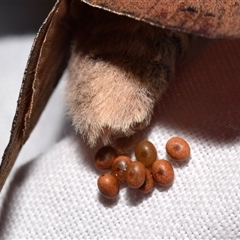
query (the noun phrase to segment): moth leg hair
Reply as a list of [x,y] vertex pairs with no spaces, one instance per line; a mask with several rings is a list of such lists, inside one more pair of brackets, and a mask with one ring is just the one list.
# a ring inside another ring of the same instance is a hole
[[[154,106],[166,89],[170,80],[174,75],[175,67],[178,62],[183,56],[187,49],[189,38],[187,34],[166,30],[135,20],[90,7],[86,7],[86,16],[75,16],[78,27],[74,39],[72,47],[71,56],[68,67],[68,81],[66,95],[68,106],[68,113],[76,130],[86,139],[90,146],[94,146],[101,137],[104,144],[107,144],[116,138],[124,136],[131,136],[137,131],[146,127],[150,122]],[[89,21],[89,11],[91,15],[91,21]]]

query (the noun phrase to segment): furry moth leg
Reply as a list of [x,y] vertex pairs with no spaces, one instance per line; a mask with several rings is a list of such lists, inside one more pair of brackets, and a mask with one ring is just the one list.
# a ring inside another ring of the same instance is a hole
[[87,21],[83,15],[78,22],[78,28],[73,43],[71,55],[68,68],[68,80],[66,96],[69,110],[68,112],[77,131],[86,139],[90,146],[94,146],[100,138],[105,145],[116,138],[124,136],[129,136],[133,134],[137,131],[146,127],[150,122],[154,106],[166,89],[171,78],[173,77],[176,65],[184,55],[188,46],[189,40],[189,35],[183,33],[166,30],[138,21],[97,9],[91,10],[91,21]]

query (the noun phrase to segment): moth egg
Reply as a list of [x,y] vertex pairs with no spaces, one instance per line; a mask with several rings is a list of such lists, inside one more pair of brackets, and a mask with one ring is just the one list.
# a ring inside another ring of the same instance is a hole
[[135,150],[135,154],[137,161],[139,161],[143,163],[145,167],[151,167],[151,166],[155,160],[156,162],[157,156],[157,151],[155,147],[151,142],[147,140],[142,140],[144,141],[139,142],[136,147]]
[[101,148],[100,148],[97,152],[95,156],[94,162],[95,166],[98,170],[103,171],[111,168],[112,164],[114,160],[118,155],[116,150],[113,147],[109,146],[105,146]]
[[154,180],[152,176],[152,174],[146,167],[145,170],[145,180],[143,184],[139,189],[140,191],[144,193],[148,193],[152,191],[154,187]]
[[171,184],[173,182],[174,178],[174,171],[172,166],[171,163],[166,160],[162,159],[163,160],[158,160],[153,163],[152,168],[152,175],[154,179],[159,185],[163,186],[167,186]]
[[126,171],[129,165],[132,161],[128,156],[117,156],[119,157],[115,158],[112,164],[112,174],[116,176],[119,181],[124,182],[125,182],[126,176]]
[[173,137],[167,141],[166,146],[166,150],[167,152],[170,156],[172,158],[179,161],[183,161],[188,159],[190,155],[190,147],[188,143],[183,138],[177,137]]
[[130,163],[127,169],[126,174],[126,181],[127,185],[131,188],[139,188],[144,182],[146,177],[145,172],[145,167],[141,162],[135,161],[131,163]]
[[97,182],[98,188],[100,192],[103,196],[107,198],[112,199],[117,197],[119,193],[120,185],[118,179],[114,176],[112,174],[106,173],[107,174],[103,174],[99,177]]

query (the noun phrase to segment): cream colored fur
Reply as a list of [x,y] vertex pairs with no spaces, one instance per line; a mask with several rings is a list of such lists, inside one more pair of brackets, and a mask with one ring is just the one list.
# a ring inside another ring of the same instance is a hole
[[[183,55],[188,42],[188,37],[184,34],[176,33],[151,26],[147,24],[100,10],[86,7],[86,16],[76,17],[76,13],[74,13],[79,26],[74,39],[68,70],[69,79],[67,87],[67,100],[69,108],[69,114],[77,131],[84,137],[91,146],[94,146],[100,138],[107,144],[113,139],[124,136],[129,136],[133,134],[137,131],[147,126],[150,122],[154,106],[156,102],[166,89],[169,81],[173,76],[176,63]],[[88,21],[87,16],[91,15],[91,21]]]

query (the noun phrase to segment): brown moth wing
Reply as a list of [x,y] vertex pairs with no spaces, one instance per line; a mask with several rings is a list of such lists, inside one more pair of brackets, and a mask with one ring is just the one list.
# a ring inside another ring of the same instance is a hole
[[72,28],[73,24],[70,24],[69,7],[69,0],[60,0],[55,5],[47,18],[41,27],[35,39],[24,75],[20,93],[18,100],[16,113],[13,122],[9,144],[5,150],[0,167],[0,190],[1,190],[24,143],[25,143],[37,122],[47,102],[58,82],[67,64]]
[[144,1],[110,0],[82,0],[91,5],[111,11],[121,15],[124,15],[148,22],[155,25],[170,29],[182,31],[203,36],[215,38],[226,37],[240,37],[240,0],[209,0],[205,1],[197,0],[148,0]]

